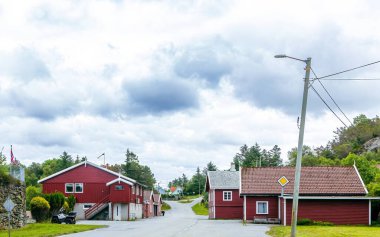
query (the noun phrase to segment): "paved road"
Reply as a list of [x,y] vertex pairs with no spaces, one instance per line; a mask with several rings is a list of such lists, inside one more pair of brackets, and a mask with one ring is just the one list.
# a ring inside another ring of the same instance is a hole
[[237,220],[208,220],[206,216],[197,216],[192,212],[191,207],[197,200],[190,204],[183,204],[176,202],[168,202],[172,209],[166,212],[165,216],[158,217],[133,221],[78,221],[78,224],[104,224],[110,226],[107,228],[99,229],[91,231],[68,235],[64,237],[106,237],[133,236],[156,237],[160,236],[165,237],[207,237],[211,236],[220,237],[257,237],[268,236],[264,234],[269,228],[265,225],[256,225],[252,224],[242,225],[241,221]]

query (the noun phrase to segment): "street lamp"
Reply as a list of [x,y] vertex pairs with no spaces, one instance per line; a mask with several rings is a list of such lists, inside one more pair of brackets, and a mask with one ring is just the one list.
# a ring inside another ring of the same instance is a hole
[[309,81],[311,66],[311,59],[310,57],[305,60],[300,59],[288,56],[283,54],[281,55],[275,55],[275,58],[288,58],[292,59],[306,63],[305,74],[304,88],[302,105],[301,114],[301,121],[300,125],[299,134],[297,154],[294,185],[293,197],[292,218],[291,237],[295,237],[296,235],[297,216],[298,212],[299,189],[300,185],[301,165],[302,153],[304,133],[305,121],[306,116],[306,112],[308,93]]

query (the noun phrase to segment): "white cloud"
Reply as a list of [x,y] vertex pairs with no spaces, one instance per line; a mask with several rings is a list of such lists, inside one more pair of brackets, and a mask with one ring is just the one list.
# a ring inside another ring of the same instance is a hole
[[[273,59],[273,54],[284,53],[301,58],[312,57],[313,68],[319,76],[378,60],[379,32],[374,30],[380,17],[378,3],[371,1],[347,1],[343,3],[327,1],[206,1],[202,0],[184,1],[70,1],[54,2],[41,0],[24,2],[4,1],[0,2],[0,27],[2,31],[2,43],[0,47],[0,134],[0,143],[4,145],[14,144],[16,156],[27,163],[58,156],[65,150],[74,156],[86,156],[93,160],[104,151],[110,163],[123,162],[125,150],[129,148],[140,156],[141,162],[151,167],[157,179],[165,183],[184,173],[191,175],[198,165],[202,167],[211,160],[221,168],[226,168],[241,145],[257,143],[267,149],[279,144],[285,159],[287,150],[297,145],[298,133],[296,121],[299,113],[302,90],[303,64],[294,61]],[[350,118],[362,112],[374,117],[379,110],[377,87],[379,82],[347,82],[325,81],[325,85]],[[305,143],[314,146],[323,145],[333,137],[333,130],[341,125],[310,90]],[[378,77],[380,66],[373,66],[345,75],[351,77]],[[324,95],[321,87],[315,87]]]

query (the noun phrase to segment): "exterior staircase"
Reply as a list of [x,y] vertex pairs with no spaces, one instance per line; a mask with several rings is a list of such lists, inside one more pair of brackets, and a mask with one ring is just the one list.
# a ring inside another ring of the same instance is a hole
[[105,208],[108,207],[108,204],[110,200],[109,197],[109,195],[108,195],[105,197],[90,208],[86,210],[84,214],[85,214],[85,219],[88,220],[95,216],[97,214]]

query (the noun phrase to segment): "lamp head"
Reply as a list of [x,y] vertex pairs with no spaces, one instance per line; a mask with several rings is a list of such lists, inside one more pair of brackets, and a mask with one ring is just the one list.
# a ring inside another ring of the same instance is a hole
[[280,55],[276,55],[273,57],[278,58],[284,58],[288,57],[284,54],[278,54]]

